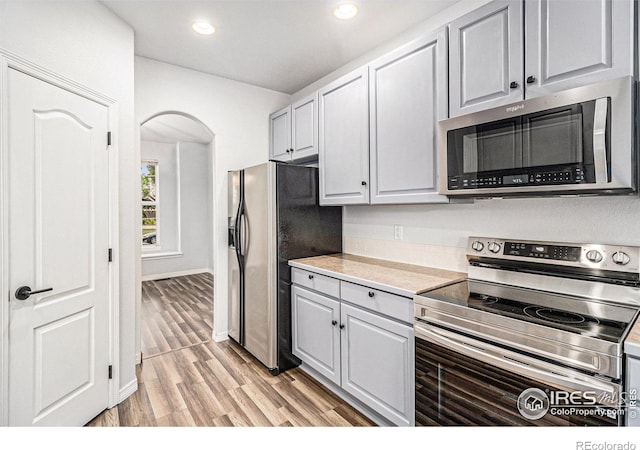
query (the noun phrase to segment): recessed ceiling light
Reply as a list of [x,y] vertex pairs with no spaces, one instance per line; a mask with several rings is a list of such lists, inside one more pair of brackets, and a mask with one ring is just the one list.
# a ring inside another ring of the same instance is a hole
[[340,3],[333,11],[333,15],[337,18],[342,20],[346,20],[354,18],[358,13],[358,8],[355,4],[351,3]]
[[210,35],[214,33],[215,32],[215,28],[208,22],[204,21],[195,21],[192,25],[192,29],[196,32],[200,34],[206,35]]

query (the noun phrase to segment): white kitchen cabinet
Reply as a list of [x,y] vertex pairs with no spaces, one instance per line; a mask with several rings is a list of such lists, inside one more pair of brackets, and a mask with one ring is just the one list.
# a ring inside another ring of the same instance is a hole
[[437,33],[417,40],[376,60],[369,65],[370,139],[370,163],[371,171],[370,204],[430,203],[446,203],[448,198],[437,194],[437,137],[436,128],[438,120],[447,118],[448,87],[447,78],[447,42],[446,29]]
[[280,110],[275,112],[270,115],[270,159],[278,161],[290,161],[291,139],[291,107],[290,105]]
[[[393,424],[404,426],[413,425],[415,404],[414,393],[414,373],[415,369],[413,328],[410,323],[413,319],[413,303],[411,298],[407,298],[293,267],[292,315],[293,354],[302,360],[303,364],[320,376],[319,381],[327,380]],[[340,300],[331,297],[321,289],[326,288],[335,294],[335,284],[329,280],[339,283]]]
[[318,154],[318,109],[317,92],[270,115],[270,159],[283,162],[304,161],[316,158]]
[[292,289],[292,332],[293,338],[292,353],[321,374],[336,384],[340,384],[340,334],[339,330],[340,312],[340,303],[326,296],[318,294],[294,285]]
[[414,418],[414,340],[412,327],[394,321],[346,304],[341,304],[340,322],[343,327],[341,339],[342,359],[341,370],[342,376],[341,385],[343,389],[397,425],[413,425]]
[[291,105],[291,133],[291,160],[305,160],[318,156],[318,107],[317,92]]
[[449,115],[453,117],[610,79],[634,74],[634,0],[592,0],[585,2],[558,0],[497,0],[451,22],[449,57],[450,108]]
[[449,27],[450,41],[449,67],[450,103],[449,116],[453,117],[514,102],[523,99],[523,32],[522,28],[523,14],[522,0],[499,0],[483,6],[451,22]]
[[320,205],[369,204],[369,128],[368,93],[368,72],[366,66],[342,77],[319,90],[319,159]]
[[563,0],[546,0],[542,1],[525,1],[525,65],[526,99],[580,86],[633,74],[633,53],[634,7],[632,0],[594,0],[579,2],[574,2]]

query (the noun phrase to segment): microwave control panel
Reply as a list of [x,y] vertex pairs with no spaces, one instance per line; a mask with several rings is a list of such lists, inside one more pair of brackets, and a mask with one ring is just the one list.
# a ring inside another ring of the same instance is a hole
[[589,183],[587,174],[582,167],[571,167],[548,171],[542,171],[530,170],[526,173],[495,174],[490,176],[477,174],[468,174],[457,176],[452,176],[448,178],[449,189],[455,190],[462,189],[473,189],[495,187],[508,187],[525,186],[548,185],[576,184]]

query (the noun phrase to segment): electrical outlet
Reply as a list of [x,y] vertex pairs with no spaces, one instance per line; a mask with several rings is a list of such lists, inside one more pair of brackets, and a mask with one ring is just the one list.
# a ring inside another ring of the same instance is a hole
[[402,240],[403,238],[403,226],[401,225],[394,225],[394,239],[397,240]]

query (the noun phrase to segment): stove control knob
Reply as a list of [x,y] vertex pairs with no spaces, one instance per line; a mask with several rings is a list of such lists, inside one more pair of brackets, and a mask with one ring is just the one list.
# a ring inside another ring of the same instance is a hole
[[629,263],[630,262],[630,258],[628,254],[624,252],[620,251],[617,251],[619,252],[615,252],[612,256],[612,259],[616,264],[621,265],[625,265]]
[[482,242],[478,241],[474,241],[471,246],[473,250],[477,251],[475,252],[480,252],[484,249],[484,245]]
[[586,253],[586,257],[590,262],[597,263],[601,262],[603,258],[602,254],[599,251],[595,250],[591,250]]
[[491,242],[488,246],[488,250],[494,254],[499,252],[501,248],[500,244],[495,242]]

